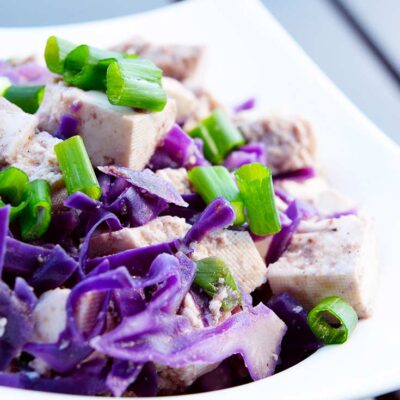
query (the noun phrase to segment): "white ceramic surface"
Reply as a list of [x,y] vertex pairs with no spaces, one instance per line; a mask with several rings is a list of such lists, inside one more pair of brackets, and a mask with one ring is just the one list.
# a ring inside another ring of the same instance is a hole
[[[193,396],[179,396],[181,400],[192,398],[213,400],[252,399],[308,400],[355,399],[400,388],[400,340],[399,293],[400,271],[399,258],[400,220],[398,213],[400,202],[400,150],[346,99],[308,58],[257,0],[194,0],[140,15],[72,26],[62,26],[34,29],[0,29],[0,58],[42,51],[47,37],[53,33],[71,40],[101,46],[107,46],[137,33],[161,42],[196,43],[208,45],[208,61],[204,74],[205,84],[224,100],[232,104],[249,96],[256,95],[260,105],[272,110],[289,111],[306,116],[314,123],[318,137],[321,163],[329,179],[337,188],[357,201],[361,208],[374,217],[378,228],[381,265],[381,276],[374,317],[360,323],[350,340],[344,345],[326,347],[295,367],[264,380],[232,389]],[[72,396],[28,392],[0,387],[0,400],[56,400],[77,398]]]

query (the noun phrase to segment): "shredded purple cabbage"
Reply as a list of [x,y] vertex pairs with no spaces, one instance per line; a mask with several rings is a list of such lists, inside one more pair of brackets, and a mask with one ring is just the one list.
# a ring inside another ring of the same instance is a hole
[[29,61],[19,64],[15,65],[9,62],[0,60],[0,76],[6,77],[10,80],[12,84],[17,85],[25,85],[29,84],[34,85],[39,85],[44,84],[53,76],[51,72],[46,68],[40,65],[33,61]]
[[236,169],[246,164],[253,163],[257,162],[258,163],[266,164],[266,149],[264,143],[250,143],[252,144],[247,144],[231,152],[226,158],[224,162],[224,166],[230,170]]
[[236,113],[253,109],[256,105],[256,99],[253,97],[252,97],[235,106],[232,110]]
[[272,297],[267,303],[268,307],[274,311],[285,323],[288,329],[286,334],[283,339],[280,356],[279,366],[279,370],[288,368],[298,363],[313,353],[323,345],[321,341],[313,334],[307,322],[307,311],[291,296],[287,293],[281,293]]
[[53,136],[63,140],[67,139],[79,133],[79,126],[80,122],[78,118],[71,114],[65,113],[60,116],[60,118],[57,129],[53,134]]
[[174,124],[169,132],[165,136],[163,140],[156,150],[149,163],[150,168],[154,170],[165,168],[174,168],[185,167],[186,169],[190,169],[196,166],[209,165],[208,161],[205,160],[202,147],[202,143],[193,139],[186,134],[178,124]]

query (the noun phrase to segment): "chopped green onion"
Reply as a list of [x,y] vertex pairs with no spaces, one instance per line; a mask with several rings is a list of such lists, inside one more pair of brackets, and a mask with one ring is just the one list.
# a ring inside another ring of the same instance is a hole
[[10,80],[8,78],[4,77],[0,77],[0,96],[3,96],[6,90],[12,85]]
[[229,201],[234,209],[236,215],[235,224],[240,225],[245,222],[244,207],[239,191],[228,170],[222,166],[203,166],[201,167],[195,167],[188,172],[189,179],[197,192],[207,204],[211,203],[216,197],[222,197]]
[[[105,82],[107,67],[110,63],[123,56],[119,53],[105,50],[101,50],[87,45],[80,45],[72,50],[66,57],[64,65],[64,80],[71,85],[87,90],[105,90]],[[100,60],[108,60],[101,63],[100,65]]]
[[16,206],[21,203],[27,186],[29,182],[28,176],[21,170],[15,167],[11,166],[0,172],[0,196],[12,205]]
[[47,232],[51,219],[51,191],[49,183],[45,180],[41,179],[36,179],[29,183],[26,193],[26,197],[27,205],[21,214],[19,219],[21,231],[21,238],[25,241],[31,241],[39,238]]
[[[358,318],[354,309],[340,297],[333,296],[324,299],[309,312],[307,319],[308,324],[314,334],[326,344],[340,344],[345,342],[355,328]],[[323,313],[327,313],[334,317],[339,321],[340,325],[339,327],[334,327],[325,320]]]
[[274,234],[280,231],[281,227],[280,221],[275,203],[275,199],[272,181],[272,175],[269,169],[260,163],[253,163],[244,165],[235,171],[236,182],[245,206],[248,221],[251,231],[257,235],[267,235]]
[[232,309],[239,304],[241,304],[241,294],[233,277],[229,269],[223,261],[215,257],[209,257],[198,261],[197,264],[196,277],[195,275],[194,283],[204,290],[205,293],[211,298],[218,293],[219,289],[225,287],[227,292],[227,297],[224,298],[222,302],[222,308],[227,311]]
[[203,141],[205,157],[214,164],[218,164],[222,162],[227,154],[235,148],[246,143],[242,135],[229,118],[222,110],[215,110],[210,116],[200,122],[200,124],[189,132],[190,137],[199,138]]
[[107,95],[111,104],[155,111],[162,111],[167,101],[167,96],[161,85],[162,71],[148,60],[136,58],[138,59],[122,60],[111,63],[107,70]]
[[7,203],[11,204],[12,206],[10,210],[10,221],[14,221],[20,214],[27,204],[23,199],[29,182],[28,176],[21,170],[15,167],[9,167],[4,170],[0,172],[0,187],[1,207]]
[[3,94],[5,98],[19,107],[24,111],[31,114],[35,113],[39,107],[42,101],[44,95],[45,87],[44,85],[34,86],[28,86],[12,85],[5,90],[4,94]]
[[47,41],[44,55],[47,66],[49,70],[55,73],[62,74],[64,70],[64,65],[65,59],[70,52],[78,46],[65,40],[58,38],[54,36],[50,36]]
[[96,199],[100,198],[101,190],[98,181],[92,166],[84,144],[82,138],[79,136],[74,136],[62,142],[57,144],[54,148],[65,183],[69,195],[70,194],[79,191],[84,193],[90,197]]

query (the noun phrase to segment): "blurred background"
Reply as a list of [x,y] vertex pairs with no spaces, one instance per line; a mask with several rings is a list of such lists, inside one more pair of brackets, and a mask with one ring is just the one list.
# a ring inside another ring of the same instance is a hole
[[[266,7],[329,77],[362,111],[396,142],[400,142],[400,0],[262,0]],[[70,0],[66,1],[42,0],[20,0],[9,2],[4,7],[5,0],[1,0],[0,27],[38,26],[81,22],[120,16],[146,11],[171,4],[174,0]],[[400,400],[400,392],[382,395],[376,399],[382,400]]]

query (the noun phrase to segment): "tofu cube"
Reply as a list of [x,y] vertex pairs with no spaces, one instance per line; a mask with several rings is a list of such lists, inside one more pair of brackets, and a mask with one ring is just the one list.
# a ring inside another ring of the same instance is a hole
[[37,114],[39,118],[39,125],[41,129],[51,132],[55,131],[62,115],[66,113],[73,113],[80,121],[79,132],[83,139],[91,161],[96,166],[101,166],[114,164],[138,170],[143,169],[150,159],[159,141],[168,131],[175,120],[176,108],[174,100],[169,100],[163,111],[154,113],[136,111],[128,107],[115,106],[110,104],[105,94],[95,91],[85,91],[59,83],[47,85],[45,95]]
[[378,275],[378,263],[377,259],[375,231],[371,222],[365,218],[354,215],[350,215],[335,219],[330,219],[316,223],[316,230],[295,234],[289,247],[279,260],[268,267],[268,280],[274,294],[286,291],[293,296],[309,310],[327,296],[339,296],[352,305],[361,319],[371,316],[372,306]]
[[34,134],[38,124],[38,120],[36,116],[25,113],[21,109],[2,97],[0,97],[0,164],[10,165],[15,163],[21,150],[28,142]]
[[104,233],[98,234],[93,236],[90,243],[89,253],[91,257],[107,255],[126,250],[148,246],[170,241],[178,238],[182,238],[190,227],[183,218],[168,216],[163,216],[157,218],[142,226],[133,228],[124,228],[118,231]]
[[316,143],[313,130],[309,122],[299,117],[287,117],[275,115],[268,116],[262,115],[255,115],[254,112],[241,112],[236,119],[236,123],[238,127],[249,142],[262,142],[266,144],[267,158],[267,165],[271,170],[273,174],[283,173],[314,165],[315,163]]
[[173,185],[177,191],[181,194],[186,194],[191,193],[190,185],[186,168],[179,168],[175,169],[171,168],[165,168],[156,171],[155,174]]
[[333,188],[321,177],[316,177],[305,180],[304,182],[299,182],[287,179],[275,182],[278,187],[295,198],[301,200],[311,203],[322,215],[327,215],[342,211],[348,210],[354,207],[353,203]]
[[217,232],[213,232],[201,241],[192,245],[194,249],[192,257],[195,261],[208,257],[213,256],[217,257],[224,261],[229,268],[236,282],[245,293],[250,293],[267,281],[267,271],[265,263],[261,257],[249,233],[244,231],[238,231],[224,230]]

